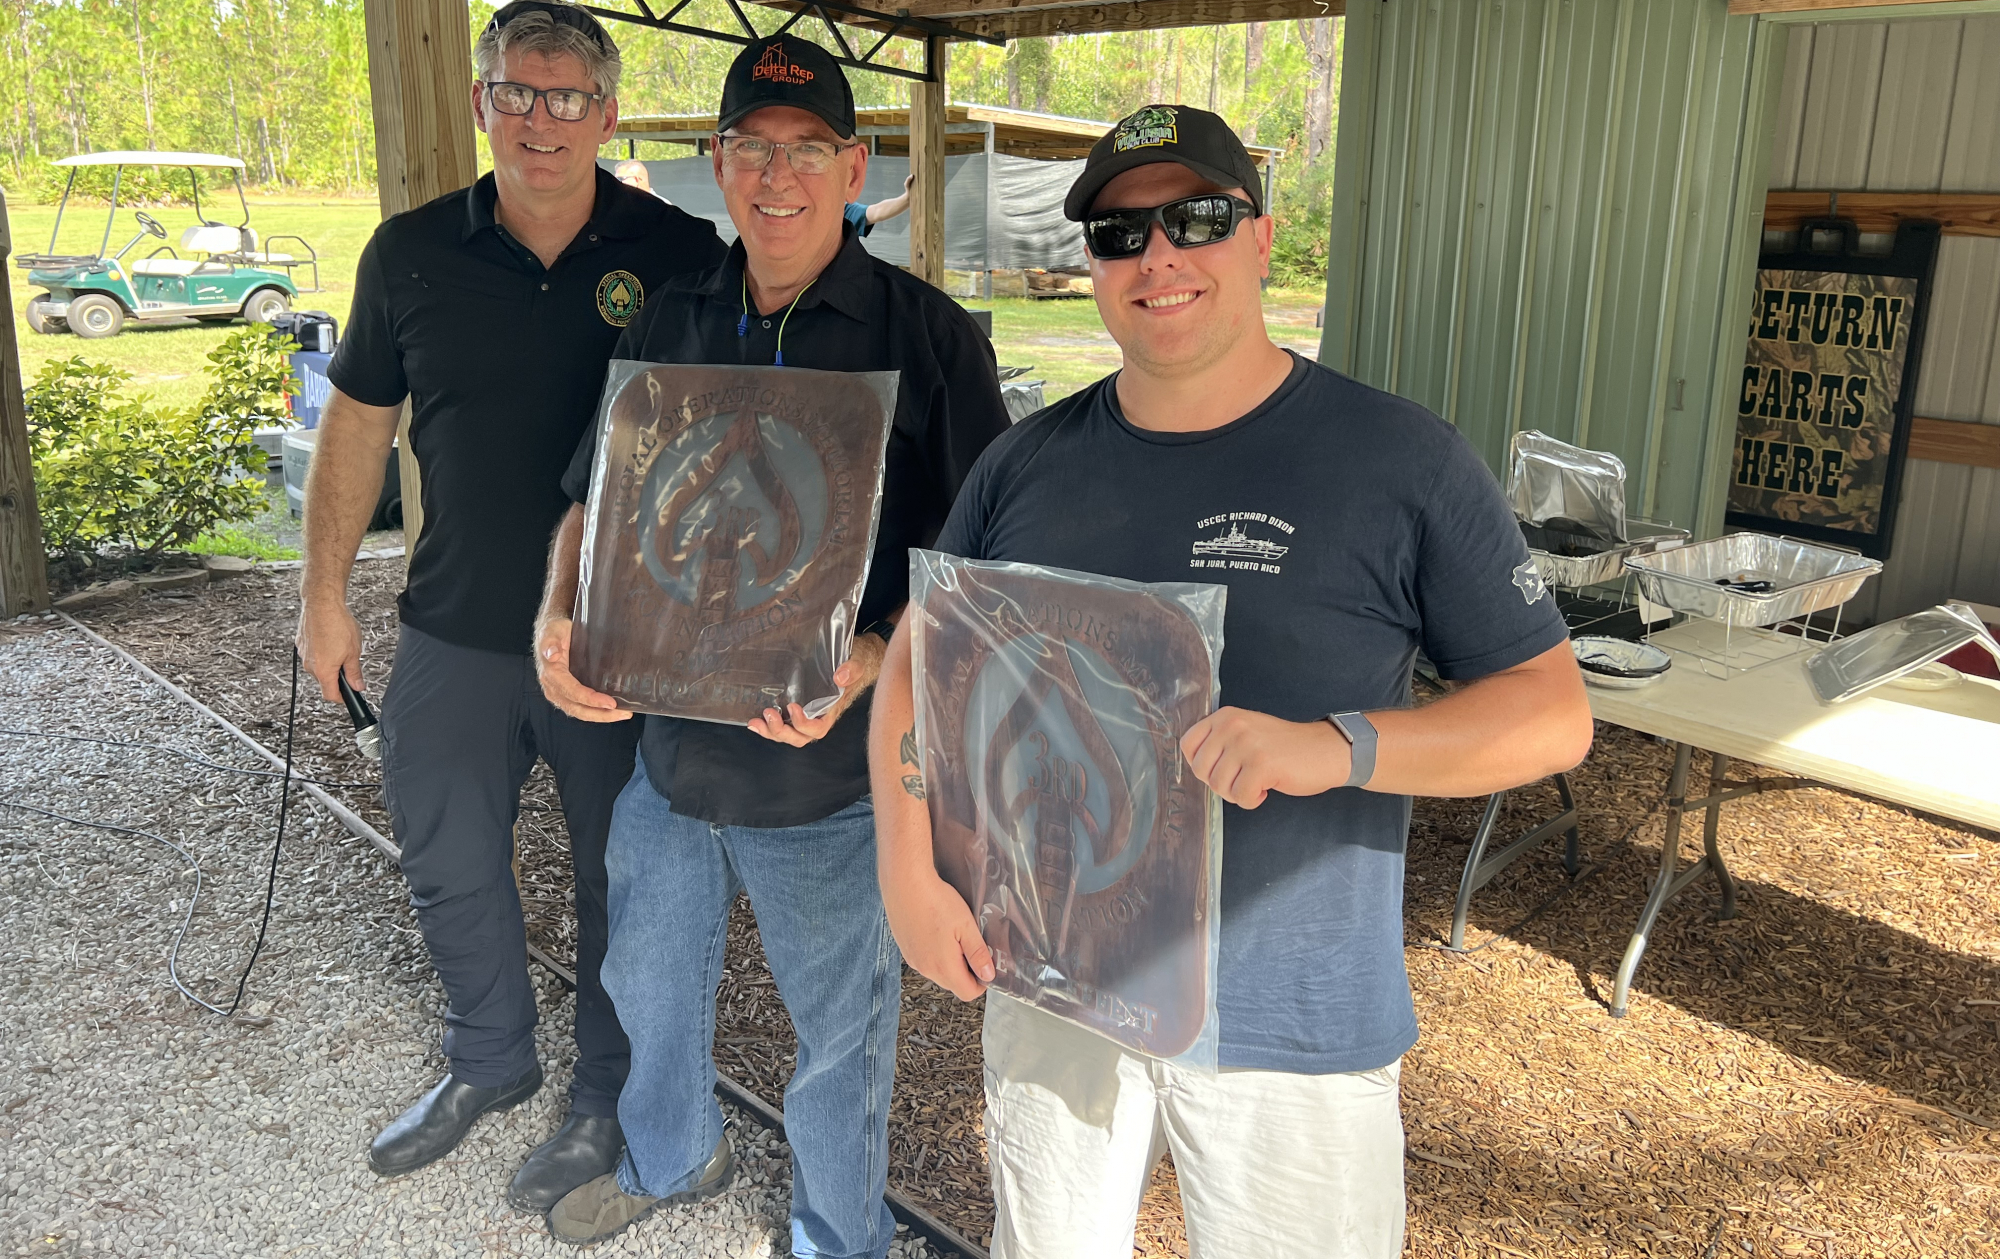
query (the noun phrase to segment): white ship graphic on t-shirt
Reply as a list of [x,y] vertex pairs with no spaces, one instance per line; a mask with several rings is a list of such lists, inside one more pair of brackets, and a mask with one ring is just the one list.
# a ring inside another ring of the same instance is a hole
[[1226,531],[1214,538],[1195,542],[1192,548],[1194,554],[1236,557],[1264,560],[1276,560],[1288,553],[1289,547],[1264,539],[1247,536],[1241,523],[1237,521]]

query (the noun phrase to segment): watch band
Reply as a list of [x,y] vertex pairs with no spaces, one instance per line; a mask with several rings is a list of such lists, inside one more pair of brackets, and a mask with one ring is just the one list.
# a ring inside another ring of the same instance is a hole
[[1350,775],[1342,786],[1357,787],[1365,786],[1371,780],[1375,766],[1378,737],[1376,729],[1365,713],[1352,710],[1329,715],[1326,719],[1351,745]]
[[857,632],[857,637],[864,634],[873,634],[881,638],[884,643],[891,641],[896,627],[896,623],[886,618],[880,618]]

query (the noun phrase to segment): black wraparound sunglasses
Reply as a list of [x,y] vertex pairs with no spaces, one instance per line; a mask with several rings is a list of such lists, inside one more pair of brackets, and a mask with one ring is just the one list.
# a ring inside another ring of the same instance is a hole
[[1169,242],[1178,248],[1189,248],[1216,243],[1230,238],[1244,219],[1257,217],[1256,207],[1246,200],[1222,194],[1203,194],[1151,208],[1109,210],[1087,216],[1083,223],[1085,241],[1091,255],[1100,260],[1124,259],[1143,253],[1151,224],[1159,223]]

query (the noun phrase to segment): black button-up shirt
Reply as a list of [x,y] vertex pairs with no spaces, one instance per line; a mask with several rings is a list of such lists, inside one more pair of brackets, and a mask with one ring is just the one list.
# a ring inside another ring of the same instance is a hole
[[[699,277],[682,277],[654,296],[621,338],[612,357],[658,363],[773,364],[782,326],[784,366],[837,371],[900,370],[896,415],[887,450],[880,522],[857,624],[865,626],[901,608],[908,598],[908,549],[931,544],[980,452],[1010,423],[999,390],[993,348],[963,308],[935,288],[867,254],[849,227],[840,252],[786,315],[750,312],[743,336],[744,248],[737,242],[719,268]],[[715,823],[769,828],[801,825],[829,816],[867,794],[867,698],[861,698],[819,742],[798,749],[767,740],[743,727],[644,715],[640,751],[650,780],[677,813]],[[577,448],[563,485],[573,500],[586,500],[596,441],[594,425]]]
[[348,327],[327,372],[332,383],[355,400],[374,406],[412,405],[412,446],[421,468],[423,522],[399,605],[402,622],[455,645],[515,654],[529,653],[551,532],[569,505],[560,481],[579,436],[590,427],[611,348],[644,302],[676,275],[714,267],[726,253],[712,226],[597,170],[593,216],[548,269],[496,222],[493,176],[381,223],[361,257]]

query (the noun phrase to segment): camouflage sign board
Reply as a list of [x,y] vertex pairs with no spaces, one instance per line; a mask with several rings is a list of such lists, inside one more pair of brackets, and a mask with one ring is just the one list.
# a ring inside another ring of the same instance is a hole
[[1892,255],[1790,253],[1765,256],[1757,277],[1744,367],[1737,396],[1737,427],[1728,497],[1728,524],[1849,546],[1877,558],[1887,553],[1904,457],[1924,307],[1937,232],[1906,226]]
[[839,699],[831,674],[848,656],[875,537],[888,436],[894,415],[898,373],[841,373],[778,367],[659,365],[613,361],[599,414],[599,436],[588,501],[570,662],[576,678],[636,711],[737,724],[795,701],[816,717]]

